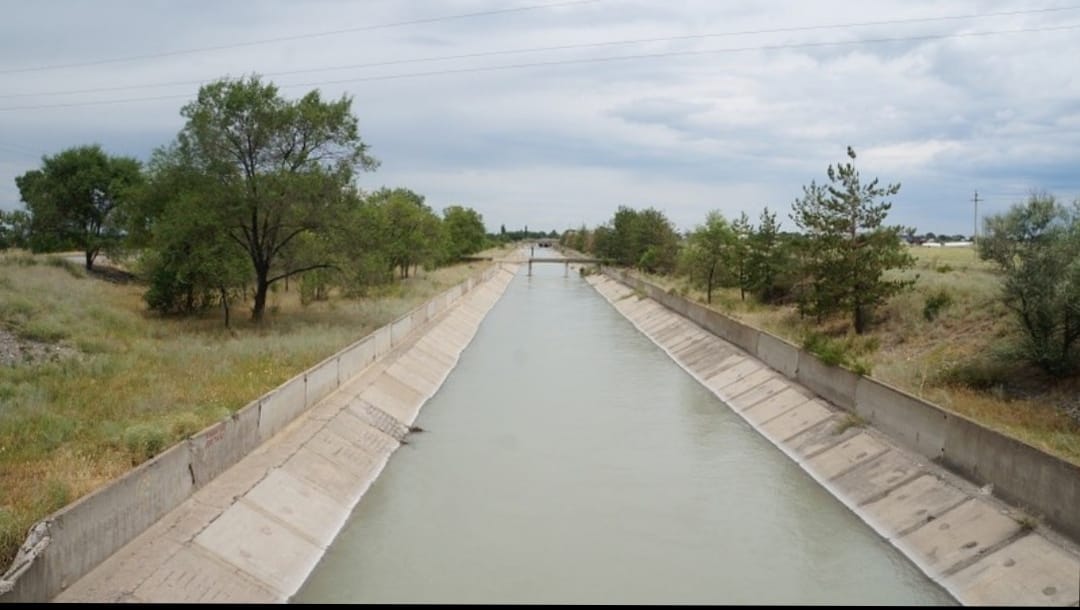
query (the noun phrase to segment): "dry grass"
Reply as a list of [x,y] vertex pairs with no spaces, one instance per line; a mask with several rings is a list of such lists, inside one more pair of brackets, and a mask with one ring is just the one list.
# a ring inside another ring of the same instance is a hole
[[[810,332],[849,342],[856,358],[867,362],[872,376],[1080,465],[1080,423],[1068,417],[1061,407],[1074,403],[1080,390],[1080,380],[1053,381],[1010,358],[1009,351],[1018,333],[1012,315],[999,301],[1000,282],[991,264],[978,260],[972,248],[911,248],[918,264],[904,275],[917,278],[912,290],[895,296],[878,311],[878,321],[864,338],[854,338],[847,319],[835,318],[818,325],[814,320],[801,318],[793,306],[763,306],[750,297],[741,301],[738,289],[713,290],[713,307],[747,324],[766,330],[800,345]],[[690,287],[684,278],[649,276],[650,280],[704,304],[705,292]],[[949,302],[938,309],[932,320],[924,312],[928,298],[945,293]]]
[[485,267],[483,263],[459,265],[421,274],[354,301],[338,298],[301,306],[298,291],[274,290],[268,300],[268,319],[260,326],[253,325],[239,306],[233,311],[233,329],[224,329],[220,311],[195,319],[164,318],[147,312],[139,286],[113,284],[86,277],[77,266],[42,257],[11,253],[0,255],[0,321],[24,341],[48,341],[68,346],[70,356],[0,368],[0,565],[7,566],[31,523],[107,482],[158,451],[203,428],[331,354]]

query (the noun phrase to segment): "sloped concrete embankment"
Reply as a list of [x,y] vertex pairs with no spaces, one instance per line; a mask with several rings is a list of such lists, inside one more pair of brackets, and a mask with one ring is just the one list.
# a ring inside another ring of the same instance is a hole
[[298,589],[389,457],[403,441],[422,404],[438,389],[516,271],[516,265],[499,265],[451,289],[271,391],[219,423],[174,446],[100,490],[55,513],[35,527],[22,552],[5,577],[9,586],[0,601],[238,601],[259,602],[284,601]]
[[[826,364],[791,344],[621,272],[605,270],[612,277],[590,276],[587,280],[646,336],[897,548],[961,603],[976,605],[1076,605],[1080,600],[1080,556],[1074,541],[1080,529],[1080,470],[1072,465],[879,382]],[[1074,537],[1072,541],[1030,520],[1002,499],[1044,516],[1052,526]],[[870,424],[868,428],[850,416],[853,412]]]

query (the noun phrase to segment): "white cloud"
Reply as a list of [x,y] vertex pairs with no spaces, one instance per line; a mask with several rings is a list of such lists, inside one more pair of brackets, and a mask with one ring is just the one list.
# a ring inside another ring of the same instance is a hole
[[[310,89],[285,85],[479,67],[653,53],[722,50],[726,52],[322,85],[326,95],[353,94],[363,134],[384,166],[362,184],[407,186],[438,202],[477,205],[489,223],[564,227],[604,221],[618,205],[656,205],[686,229],[715,207],[733,216],[743,209],[754,216],[763,204],[784,211],[809,179],[823,180],[826,165],[842,160],[846,145],[855,146],[863,174],[905,184],[894,208],[895,221],[938,232],[965,232],[971,221],[967,209],[942,206],[942,200],[964,200],[975,187],[1006,202],[1018,185],[1050,188],[1071,199],[1080,189],[1077,173],[1080,81],[1069,58],[1080,55],[1079,30],[834,46],[771,48],[766,47],[1080,24],[1080,11],[902,24],[903,19],[1020,10],[1014,3],[873,2],[754,2],[605,0],[575,6],[430,23],[72,69],[0,74],[0,95],[212,79],[226,74],[267,73],[417,58],[620,40],[768,30],[842,22],[898,21],[887,25],[734,35],[272,76],[288,96]],[[427,2],[238,2],[56,2],[9,7],[0,26],[0,70],[144,54],[504,8],[509,5],[482,0]],[[0,107],[178,95],[175,99],[56,109],[0,111],[0,144],[46,152],[95,141],[112,151],[146,158],[154,147],[167,143],[182,125],[178,108],[198,90],[195,84],[159,88],[43,97],[0,98]],[[0,208],[18,204],[12,179],[35,162],[0,146]]]

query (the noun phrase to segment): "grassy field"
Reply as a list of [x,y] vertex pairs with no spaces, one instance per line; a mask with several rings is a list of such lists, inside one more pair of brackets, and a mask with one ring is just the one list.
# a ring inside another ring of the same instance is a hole
[[365,299],[337,299],[301,306],[296,288],[286,293],[279,282],[268,299],[268,320],[258,327],[247,320],[245,307],[234,307],[232,329],[224,328],[220,310],[197,319],[164,318],[147,312],[140,286],[116,284],[89,277],[77,266],[60,258],[0,253],[0,343],[5,353],[23,353],[16,363],[0,367],[0,566],[8,566],[31,523],[111,480],[166,447],[216,421],[336,351],[482,269],[486,263],[463,264],[432,271],[371,292]]
[[[802,345],[809,335],[815,334],[825,343],[848,355],[857,367],[869,371],[870,375],[1080,465],[1080,422],[1066,415],[1067,408],[1076,409],[1080,386],[1076,380],[1053,380],[1009,356],[1018,333],[1013,316],[1000,302],[1000,281],[991,264],[978,260],[972,248],[943,248],[911,247],[918,264],[904,276],[917,277],[913,289],[896,296],[878,311],[878,322],[863,337],[852,334],[848,319],[838,318],[817,326],[812,319],[801,319],[794,306],[764,306],[748,298],[741,301],[738,289],[714,290],[713,307],[747,323]],[[705,303],[704,292],[690,287],[685,279],[652,275],[648,279]]]

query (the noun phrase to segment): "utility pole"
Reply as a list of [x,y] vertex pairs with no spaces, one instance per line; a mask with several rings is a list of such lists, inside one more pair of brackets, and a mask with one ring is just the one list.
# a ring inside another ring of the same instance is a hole
[[974,222],[973,243],[973,247],[977,255],[978,227],[978,206],[979,198],[977,190],[975,190],[973,198],[974,208]]

